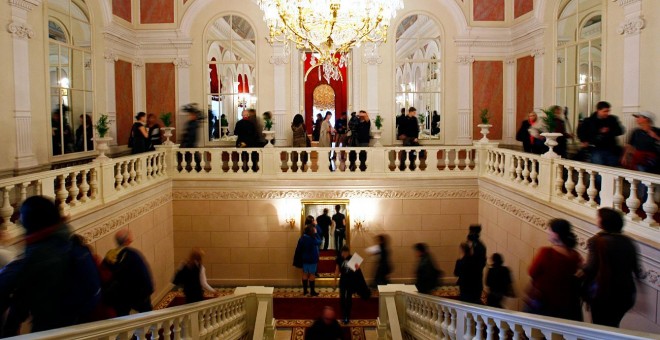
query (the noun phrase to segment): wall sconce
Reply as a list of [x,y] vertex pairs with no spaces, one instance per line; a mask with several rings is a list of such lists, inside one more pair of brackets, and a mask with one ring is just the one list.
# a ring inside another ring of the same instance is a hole
[[364,222],[365,222],[363,218],[356,218],[353,220],[353,224],[356,230],[362,230],[364,226]]
[[285,221],[289,226],[291,229],[295,229],[296,219],[292,217],[288,217],[290,218],[285,219]]

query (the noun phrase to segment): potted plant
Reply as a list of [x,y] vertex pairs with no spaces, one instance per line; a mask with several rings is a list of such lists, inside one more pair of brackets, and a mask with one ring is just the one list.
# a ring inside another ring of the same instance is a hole
[[556,139],[564,134],[555,131],[557,126],[556,118],[553,107],[548,109],[542,109],[543,113],[546,115],[542,117],[546,132],[541,133],[541,136],[545,137],[545,145],[548,146],[548,151],[541,156],[548,158],[561,158],[561,156],[554,152],[554,147],[558,145]]
[[491,118],[491,116],[488,109],[487,108],[483,108],[480,112],[479,117],[481,124],[476,125],[481,129],[480,133],[484,136],[478,142],[484,144],[489,142],[487,136],[489,132],[490,127],[493,125],[489,123]]
[[174,143],[170,141],[170,137],[172,136],[172,131],[176,129],[173,127],[171,127],[172,121],[172,113],[170,112],[165,112],[160,114],[159,118],[163,123],[164,127],[162,128],[164,132],[163,134],[166,138],[166,141],[162,144],[167,145],[171,145]]
[[263,114],[264,124],[264,131],[262,132],[264,136],[268,143],[264,146],[267,147],[273,147],[273,144],[271,144],[272,139],[273,141],[275,131],[272,131],[273,124],[271,112],[268,111]]
[[105,161],[109,159],[105,154],[108,149],[109,151],[108,142],[112,140],[112,137],[106,137],[106,136],[110,129],[109,124],[109,118],[107,114],[101,114],[98,119],[94,127],[97,133],[97,137],[94,137],[93,139],[96,145],[96,149],[99,150],[99,156],[94,160],[100,162]]
[[381,129],[383,125],[383,119],[380,114],[377,114],[374,123],[376,130],[372,131],[372,135],[375,140],[374,146],[377,147],[382,147],[382,144],[380,143],[381,133]]

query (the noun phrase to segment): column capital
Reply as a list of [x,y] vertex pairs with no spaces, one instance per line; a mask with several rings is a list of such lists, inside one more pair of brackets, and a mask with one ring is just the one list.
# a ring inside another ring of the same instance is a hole
[[516,59],[515,58],[505,59],[505,64],[510,65],[515,65],[516,61]]
[[29,12],[30,11],[41,4],[43,0],[8,0],[9,5],[10,5],[14,7],[22,9]]
[[191,66],[191,62],[189,58],[185,57],[180,57],[175,59],[174,58],[173,64],[178,68],[188,68]]
[[145,63],[143,59],[142,58],[138,58],[134,60],[133,66],[136,68],[140,68],[144,67]]
[[641,33],[641,30],[645,28],[645,21],[641,15],[640,16],[632,17],[627,19],[620,23],[619,27],[617,28],[617,32],[622,35],[633,35]]
[[536,49],[532,50],[531,55],[531,56],[535,58],[544,56],[545,52],[545,49],[543,48],[538,48],[540,49]]
[[382,59],[378,52],[378,46],[376,43],[372,43],[372,45],[368,49],[366,45],[365,45],[363,57],[363,62],[369,65],[377,65],[382,63]]
[[104,60],[105,58],[106,62],[113,63],[117,61],[118,61],[118,57],[114,50],[108,49],[104,51]]
[[26,40],[31,38],[34,36],[34,32],[30,26],[25,23],[18,22],[12,21],[14,22],[9,23],[7,27],[7,31],[12,34],[13,38],[26,39]]
[[456,61],[457,63],[466,65],[471,64],[475,61],[475,58],[471,55],[461,55],[457,57]]

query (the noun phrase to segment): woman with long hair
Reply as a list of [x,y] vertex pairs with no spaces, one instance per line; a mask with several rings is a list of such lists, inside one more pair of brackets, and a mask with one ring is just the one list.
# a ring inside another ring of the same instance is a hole
[[334,130],[330,122],[331,117],[332,119],[332,114],[329,110],[325,115],[325,117],[321,124],[319,140],[318,147],[330,147],[332,142],[332,134]]
[[[293,147],[307,147],[307,136],[303,116],[300,114],[296,114],[293,119],[291,126],[293,133]],[[305,169],[307,161],[307,152],[305,151],[300,152],[302,164],[302,168]],[[295,170],[297,168],[298,158],[298,152],[294,151],[291,155]]]
[[136,154],[140,153],[147,152],[149,147],[148,132],[146,128],[146,112],[139,112],[136,116],[136,122],[132,125],[131,133],[132,145],[128,145],[132,148],[132,154]]
[[529,269],[529,274],[531,278],[527,301],[527,311],[532,313],[578,321],[582,321],[582,315],[579,284],[580,269],[583,263],[583,258],[575,249],[577,242],[577,237],[572,231],[572,226],[568,221],[561,219],[554,219],[549,222],[549,240],[552,246],[540,248]]

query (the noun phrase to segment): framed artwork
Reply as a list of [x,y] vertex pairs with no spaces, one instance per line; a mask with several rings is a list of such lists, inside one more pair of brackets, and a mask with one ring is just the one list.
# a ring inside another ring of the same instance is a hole
[[[301,233],[304,233],[306,217],[312,215],[315,219],[324,214],[324,210],[329,209],[327,214],[331,219],[337,212],[336,207],[339,206],[339,212],[345,216],[345,230],[343,233],[343,243],[340,239],[340,244],[350,245],[350,225],[349,200],[345,199],[330,199],[326,200],[301,200]],[[338,249],[337,244],[337,240],[335,237],[335,226],[333,222],[329,229],[329,245],[328,249]],[[325,240],[321,247],[323,248]]]

